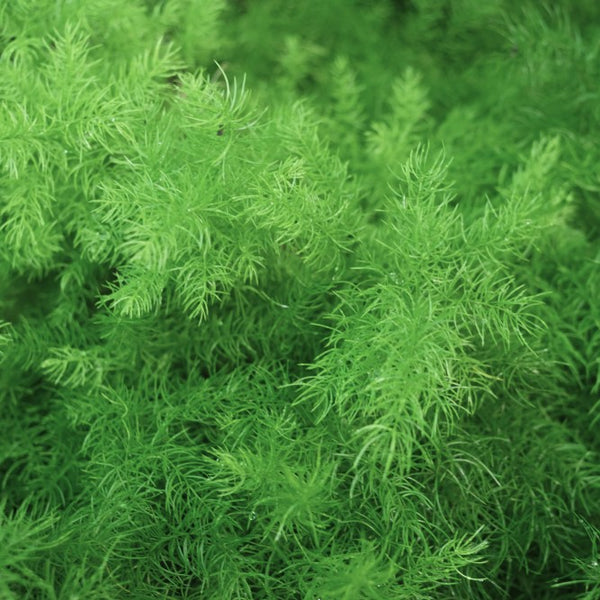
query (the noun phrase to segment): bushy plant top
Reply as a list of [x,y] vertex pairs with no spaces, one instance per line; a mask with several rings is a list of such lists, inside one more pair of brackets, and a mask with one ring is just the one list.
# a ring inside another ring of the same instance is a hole
[[232,599],[359,600],[600,598],[600,397],[600,144],[600,5],[596,1],[472,0],[300,0],[13,0],[0,3],[0,600]]

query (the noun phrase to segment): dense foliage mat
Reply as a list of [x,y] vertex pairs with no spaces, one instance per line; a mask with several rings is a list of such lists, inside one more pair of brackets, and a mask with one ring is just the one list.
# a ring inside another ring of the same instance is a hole
[[1,0],[0,19],[0,600],[93,600],[181,598],[311,600],[489,598],[600,598],[600,245],[600,4],[595,0],[362,0]]

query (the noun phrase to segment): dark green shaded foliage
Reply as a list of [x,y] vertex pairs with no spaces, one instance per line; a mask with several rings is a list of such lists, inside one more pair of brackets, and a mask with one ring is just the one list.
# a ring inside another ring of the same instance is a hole
[[600,7],[594,0],[542,2],[457,0],[251,2],[243,0],[14,0],[0,4],[0,600],[140,598],[331,599],[600,598],[600,480],[598,427],[600,423],[600,145]]

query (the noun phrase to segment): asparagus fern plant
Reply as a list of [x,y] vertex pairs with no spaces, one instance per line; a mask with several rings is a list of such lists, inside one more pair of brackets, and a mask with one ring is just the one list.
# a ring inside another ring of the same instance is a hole
[[314,600],[482,598],[600,598],[600,397],[600,209],[600,108],[600,9],[596,1],[464,0],[247,2],[230,0],[12,0],[0,4],[0,599],[96,600],[171,598]]

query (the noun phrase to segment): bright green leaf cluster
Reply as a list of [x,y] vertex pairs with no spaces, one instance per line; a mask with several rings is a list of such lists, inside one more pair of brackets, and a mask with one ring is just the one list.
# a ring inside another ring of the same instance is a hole
[[12,0],[0,4],[0,600],[211,598],[215,600],[352,600],[600,598],[600,438],[600,204],[600,5],[594,0],[539,2],[532,0],[304,0],[290,3],[280,0]]

